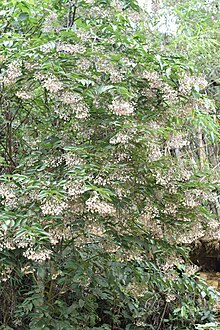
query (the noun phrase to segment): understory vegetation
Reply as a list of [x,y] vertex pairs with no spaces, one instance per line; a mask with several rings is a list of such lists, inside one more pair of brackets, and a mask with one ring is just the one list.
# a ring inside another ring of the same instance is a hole
[[[13,330],[69,330],[92,329],[96,330],[195,329],[196,324],[203,325],[215,322],[218,293],[199,278],[199,267],[190,261],[190,251],[204,242],[210,247],[219,250],[220,229],[219,218],[219,129],[218,113],[220,101],[218,71],[219,55],[218,10],[216,1],[201,1],[201,6],[192,0],[172,4],[167,1],[162,4],[154,1],[152,11],[140,7],[136,1],[84,0],[73,1],[61,0],[1,0],[0,29],[1,33],[0,54],[0,317],[0,329]],[[172,13],[176,21],[177,33],[160,32],[161,17],[167,17]]]

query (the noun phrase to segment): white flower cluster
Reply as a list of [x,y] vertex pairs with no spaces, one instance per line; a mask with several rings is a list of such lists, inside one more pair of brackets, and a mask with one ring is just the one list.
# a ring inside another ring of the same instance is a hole
[[165,299],[167,303],[169,303],[176,300],[176,298],[177,298],[175,294],[168,293],[166,294],[165,295]]
[[109,144],[113,144],[113,145],[121,143],[121,144],[125,144],[128,143],[130,138],[129,135],[121,133],[118,133],[118,134],[112,137],[109,142],[111,143]]
[[40,205],[43,215],[59,215],[63,214],[63,211],[67,209],[68,205],[66,202],[59,202],[58,200],[52,199],[54,200],[50,199],[52,200],[46,200]]
[[185,269],[185,273],[189,276],[191,276],[198,272],[200,268],[198,267],[200,266],[194,265],[186,265]]
[[13,208],[17,206],[18,202],[18,200],[14,191],[13,192],[13,187],[9,186],[11,185],[1,184],[0,187],[0,196],[4,198],[4,202],[5,206],[9,208]]
[[165,83],[163,83],[162,87],[163,97],[165,101],[170,102],[176,102],[178,99],[178,94],[176,90],[172,88],[169,84]]
[[85,58],[82,58],[76,62],[77,71],[82,72],[87,72],[89,69],[91,65],[91,61]]
[[203,78],[202,76],[196,77],[185,75],[184,75],[180,78],[179,83],[179,92],[184,95],[186,95],[191,91],[192,87],[194,87],[198,86],[200,90],[201,89],[205,89],[208,85],[208,83],[204,76]]
[[56,77],[51,74],[52,75],[48,75],[43,77],[43,81],[42,86],[48,90],[48,91],[52,93],[56,93],[61,90],[62,90],[63,86],[63,83],[59,81]]
[[85,164],[85,163],[84,159],[73,153],[69,152],[68,152],[63,155],[63,158],[68,168],[70,168],[74,166],[80,166],[84,164]]
[[204,189],[190,189],[192,190],[187,190],[184,192],[185,196],[184,206],[192,207],[192,208],[197,206],[203,202],[204,201],[208,201],[215,204],[217,207],[218,203],[218,196],[216,192],[208,191],[202,190]]
[[30,260],[40,263],[42,263],[47,260],[50,259],[51,251],[46,249],[39,251],[35,251],[34,249],[30,248],[28,248],[24,253],[23,251],[23,256]]
[[163,82],[158,73],[156,72],[144,71],[143,75],[142,75],[144,79],[148,80],[149,82],[149,84],[150,88],[155,89],[162,88],[163,84]]
[[16,248],[15,243],[12,239],[11,237],[6,237],[6,231],[8,230],[5,230],[4,233],[1,233],[1,237],[2,241],[0,243],[0,251],[2,251],[6,249],[7,250],[15,250]]
[[94,222],[94,223],[87,226],[86,229],[89,234],[98,237],[96,236],[100,237],[103,237],[105,233],[105,231],[102,225],[96,222]]
[[4,62],[6,58],[4,57],[6,56],[0,55],[0,63]]
[[11,278],[11,274],[13,269],[8,266],[7,266],[1,271],[0,276],[0,281],[5,282]]
[[116,83],[121,82],[124,78],[123,73],[111,62],[106,59],[102,61],[102,60],[97,61],[96,65],[97,71],[103,72],[109,74],[110,76],[110,80],[112,83]]
[[54,154],[54,156],[50,156],[46,159],[44,161],[44,165],[48,167],[53,168],[59,167],[62,163],[63,161],[63,157],[61,156],[57,156],[57,158]]
[[21,67],[20,64],[16,61],[14,61],[9,64],[7,69],[3,77],[3,82],[5,85],[9,85],[14,83],[18,80],[16,79],[22,75]]
[[177,266],[179,264],[183,264],[184,262],[182,258],[175,255],[171,255],[169,256],[165,259],[165,263],[162,266],[163,271],[166,272],[169,270],[171,270],[175,265]]
[[170,168],[168,170],[164,171],[161,169],[157,169],[154,174],[154,175],[156,179],[156,184],[158,184],[167,187],[171,193],[175,193],[178,185],[178,182],[184,182],[190,179],[193,174],[192,170],[186,168],[188,163],[184,164],[184,163],[179,164],[173,163],[175,164],[170,164]]
[[39,64],[36,60],[36,62],[31,62],[28,61],[24,62],[24,64],[25,69],[27,69],[29,71],[37,69],[39,69]]
[[43,44],[40,46],[40,51],[44,53],[45,54],[50,53],[54,48],[54,43],[50,42]]
[[69,240],[73,238],[73,233],[72,235],[71,227],[69,226],[60,226],[49,230],[49,235],[50,241],[52,245],[56,245],[62,240]]
[[24,90],[19,90],[21,91],[17,91],[15,95],[19,98],[23,100],[28,100],[32,98],[32,94],[31,93]]
[[55,12],[51,12],[50,15],[47,16],[42,26],[42,27],[41,31],[46,33],[53,32],[54,30],[54,24],[57,19],[57,14]]
[[202,191],[198,189],[191,189],[193,190],[188,190],[184,191],[185,199],[183,203],[186,206],[192,208],[194,208],[200,205],[201,199]]
[[[74,113],[75,113],[76,118],[80,119],[84,119],[88,117],[89,117],[89,109],[86,105],[84,101],[82,96],[80,94],[67,92],[63,92],[59,98],[63,103],[70,106],[73,112]],[[61,117],[66,114],[64,112],[64,114],[59,112],[60,117]]]
[[164,206],[164,208],[163,213],[166,214],[170,215],[174,215],[176,214],[178,209],[177,210],[177,205],[172,203],[166,203]]
[[163,155],[163,153],[162,153],[159,145],[155,143],[149,143],[148,145],[147,160],[150,161],[158,161]]
[[182,149],[184,147],[189,145],[190,143],[185,134],[177,133],[176,134],[172,134],[167,142],[167,148],[170,149]]
[[79,44],[73,44],[60,42],[59,44],[58,42],[57,48],[56,46],[57,52],[61,52],[69,54],[81,53],[81,54],[86,52],[86,48],[83,46]]
[[126,116],[133,115],[134,113],[134,107],[132,103],[119,99],[115,99],[109,107],[109,108],[115,115],[122,116]]
[[203,228],[202,224],[199,222],[195,222],[189,229],[187,232],[181,233],[177,236],[177,243],[190,244],[205,236],[205,231]]
[[16,237],[15,235],[15,238],[13,240],[17,248],[23,248],[21,249],[29,247],[33,245],[33,238],[30,236],[26,234],[24,234],[24,235]]
[[85,184],[83,180],[79,180],[77,181],[68,181],[68,182],[64,184],[63,189],[67,191],[68,196],[72,198],[75,198],[82,194],[85,190]]
[[115,215],[116,211],[114,207],[111,205],[105,202],[100,200],[98,194],[95,192],[86,202],[87,210],[93,213],[98,213],[103,216],[106,216],[111,215],[109,216]]

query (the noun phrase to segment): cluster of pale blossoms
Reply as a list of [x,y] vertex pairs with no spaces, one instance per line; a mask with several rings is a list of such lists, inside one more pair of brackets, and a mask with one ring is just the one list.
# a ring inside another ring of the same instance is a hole
[[143,21],[143,18],[140,12],[131,11],[127,11],[126,14],[127,18],[131,21],[131,23],[137,24]]
[[141,297],[145,295],[145,293],[148,289],[148,285],[146,282],[145,286],[141,285],[139,284],[141,283],[129,283],[126,288],[126,292],[127,291],[131,293],[136,297]]
[[166,143],[166,147],[169,149],[182,149],[184,147],[189,145],[190,144],[189,140],[187,140],[186,134],[176,133],[177,134],[172,133],[168,141]]
[[1,233],[1,237],[2,241],[0,243],[0,251],[7,250],[15,250],[16,248],[15,243],[11,237],[6,237],[6,233],[7,229],[3,232],[5,233]]
[[188,190],[184,191],[185,199],[183,202],[183,205],[191,208],[198,207],[201,202],[201,190],[197,189],[192,189],[194,190]]
[[61,156],[49,156],[48,158],[44,160],[44,165],[51,168],[55,168],[59,167],[62,163],[63,161],[63,157]]
[[134,113],[134,105],[131,103],[127,101],[125,101],[121,99],[115,99],[109,107],[110,111],[116,115],[120,116],[124,116],[133,115]]
[[11,278],[12,268],[11,268],[8,266],[7,266],[1,271],[0,276],[0,281],[5,282]]
[[164,206],[163,212],[164,214],[173,215],[173,216],[176,215],[176,214],[178,210],[177,205],[173,203],[166,203]]
[[96,64],[97,71],[108,73],[110,76],[110,80],[112,83],[116,83],[121,82],[124,78],[123,73],[119,71],[119,69],[115,66],[111,62],[107,60],[102,60],[104,61],[98,61]]
[[147,205],[142,212],[141,217],[140,215],[139,221],[144,227],[147,231],[150,231],[153,236],[158,237],[163,237],[164,233],[164,229],[161,223],[158,219],[156,219],[159,215],[159,211],[155,206],[151,205],[151,203],[149,199],[147,202]]
[[42,26],[41,31],[46,33],[53,32],[55,27],[54,26],[55,21],[56,23],[57,18],[57,14],[55,12],[51,12],[50,15],[47,16]]
[[185,190],[184,195],[185,195],[185,199],[183,203],[185,206],[193,208],[198,206],[199,205],[204,201],[207,201],[212,202],[216,204],[218,203],[218,197],[216,193],[210,191],[208,192],[201,189],[192,189],[188,190]]
[[43,44],[40,46],[40,51],[46,54],[51,52],[54,48],[55,47],[54,43],[50,42]]
[[149,142],[147,148],[148,146],[146,157],[147,155],[147,160],[150,161],[158,161],[163,155],[163,153],[162,153],[159,145],[155,143],[151,142],[150,144]]
[[91,212],[92,213],[97,213],[103,216],[110,216],[115,215],[116,211],[114,207],[111,205],[105,202],[100,200],[99,196],[95,191],[92,196],[86,201],[86,204],[87,210]]
[[71,168],[75,166],[80,166],[84,164],[85,164],[85,160],[77,155],[71,152],[66,152],[68,153],[65,153],[62,157],[65,162],[66,166],[69,168]]
[[65,183],[63,187],[63,189],[67,191],[68,196],[72,198],[75,198],[81,195],[85,190],[85,184],[84,180],[72,181],[71,182],[71,177],[70,180]]
[[13,208],[17,206],[18,200],[14,191],[12,190],[16,187],[9,185],[7,185],[3,183],[3,184],[0,185],[0,196],[4,198],[4,203],[6,207]]
[[165,262],[162,266],[163,271],[166,272],[169,270],[171,270],[176,266],[180,264],[184,264],[184,260],[182,258],[175,255],[171,255],[167,257],[166,256]]
[[86,226],[86,232],[93,236],[99,237],[103,237],[105,233],[104,227],[100,224],[95,221],[93,223]]
[[73,234],[70,226],[66,225],[67,226],[58,226],[54,228],[50,228],[49,231],[49,238],[52,245],[57,245],[61,240],[68,241],[66,240],[70,240],[73,238]]
[[208,226],[208,230],[206,232],[206,239],[209,240],[213,242],[215,240],[220,241],[220,224],[219,220],[215,219],[211,219],[210,221],[209,219]]
[[166,293],[165,295],[165,299],[167,303],[169,303],[176,300],[177,296],[174,294],[170,293]]
[[87,72],[89,69],[91,65],[91,61],[85,58],[82,58],[76,62],[76,70],[79,72]]
[[164,100],[168,102],[176,102],[178,99],[178,94],[176,90],[172,88],[169,84],[165,83],[164,82],[162,88],[163,96]]
[[67,209],[68,205],[66,202],[61,202],[55,199],[49,199],[51,200],[47,200],[43,201],[43,202],[40,207],[42,207],[41,208],[43,215],[59,215],[63,214],[63,211]]
[[187,231],[179,233],[176,240],[177,243],[188,244],[190,244],[200,239],[205,236],[205,231],[201,223],[197,221],[198,222],[194,222]]
[[104,9],[97,6],[93,6],[92,8],[91,6],[87,12],[88,17],[94,19],[103,18],[101,19],[106,18],[110,18],[112,14],[111,11],[107,10]]
[[32,94],[31,93],[24,90],[21,90],[17,91],[15,95],[19,98],[23,100],[28,100],[32,98]]
[[179,92],[184,95],[186,95],[190,92],[192,88],[198,86],[200,90],[201,89],[205,89],[208,85],[208,83],[205,77],[200,76],[198,77],[189,76],[185,74],[179,79]]
[[50,73],[45,75],[40,73],[36,73],[38,74],[34,74],[34,78],[42,82],[42,86],[47,90],[52,93],[55,94],[61,90],[62,90],[63,86],[63,83],[58,80],[57,77]]
[[39,69],[40,66],[38,62],[36,61],[37,62],[33,62],[25,61],[24,64],[25,69],[29,71],[30,71],[34,70]]
[[155,176],[156,180],[156,184],[158,184],[166,187],[170,190],[168,191],[175,193],[176,191],[178,182],[184,182],[190,179],[193,174],[193,171],[184,167],[188,165],[186,164],[180,163],[182,164],[171,164],[169,169],[166,172],[160,169],[157,169],[153,175]]
[[79,44],[74,44],[59,42],[56,48],[57,52],[61,52],[69,54],[81,53],[81,54],[86,52],[86,48],[83,46]]
[[131,136],[128,135],[128,134],[121,132],[111,138],[109,142],[114,145],[117,144],[124,144],[128,143],[131,137]]
[[9,85],[15,83],[17,80],[22,74],[21,68],[20,64],[16,61],[14,61],[9,64],[7,69],[3,75],[2,77],[2,81],[5,85]]
[[40,80],[42,84],[42,88],[43,87],[49,91],[53,96],[55,95],[57,96],[59,101],[60,101],[65,105],[69,105],[71,110],[71,112],[66,109],[62,107],[57,106],[54,111],[58,115],[60,119],[67,120],[71,118],[74,113],[75,117],[79,119],[84,119],[88,117],[89,117],[89,109],[85,103],[83,98],[80,94],[76,93],[72,93],[67,91],[63,91],[64,87],[64,84],[60,81],[52,74],[43,75],[41,74],[35,74],[35,79]]
[[13,241],[17,248],[25,248],[29,247],[33,245],[33,238],[32,236],[25,233],[25,234],[21,235],[23,236],[17,236],[19,237],[15,236],[13,239]]
[[47,260],[50,259],[51,251],[47,249],[43,249],[39,251],[35,251],[34,249],[30,248],[27,249],[27,250],[23,252],[23,256],[30,260],[40,263],[42,263]]
[[[73,112],[74,113],[75,113],[76,118],[80,119],[84,119],[88,117],[89,117],[89,109],[85,103],[82,96],[80,94],[67,92],[64,92],[60,95],[59,100],[63,103],[70,106]],[[61,117],[65,116],[65,113],[60,112],[59,108],[57,111],[59,116]]]
[[162,88],[163,84],[163,82],[158,73],[156,72],[144,71],[143,75],[141,76],[145,79],[149,81],[149,85],[151,89],[155,89],[155,88],[157,89]]
[[184,270],[187,275],[190,276],[191,276],[198,272],[200,268],[198,267],[200,266],[187,264],[185,267],[185,270]]
[[43,80],[42,87],[46,88],[49,92],[53,93],[57,93],[59,91],[63,88],[63,83],[59,81],[56,77],[51,74],[52,75],[47,75],[43,77]]

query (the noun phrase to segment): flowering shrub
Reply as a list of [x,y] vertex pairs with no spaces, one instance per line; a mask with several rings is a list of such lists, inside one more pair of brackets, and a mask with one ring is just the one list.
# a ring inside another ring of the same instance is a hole
[[188,261],[189,245],[206,235],[207,227],[217,235],[218,221],[210,210],[217,202],[216,173],[204,157],[203,148],[199,143],[201,134],[206,134],[198,118],[207,117],[217,136],[217,130],[211,101],[202,92],[207,84],[204,77],[194,75],[183,59],[156,53],[145,46],[146,36],[143,14],[135,1],[95,1],[61,2],[57,1],[2,2],[1,85],[1,166],[0,187],[1,209],[0,245],[1,321],[4,329],[136,329],[192,329],[195,323],[212,321],[213,315],[214,292],[196,277],[197,268]]

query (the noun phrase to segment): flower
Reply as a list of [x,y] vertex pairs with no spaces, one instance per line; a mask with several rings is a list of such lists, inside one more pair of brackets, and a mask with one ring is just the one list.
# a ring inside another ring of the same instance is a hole
[[54,199],[52,200],[46,200],[41,204],[41,208],[43,215],[59,215],[63,214],[63,212],[67,207],[68,206],[67,203],[63,202],[60,202]]
[[55,76],[51,75],[46,75],[48,76],[44,77],[42,86],[52,93],[56,93],[62,89],[63,87],[63,83],[58,80]]
[[98,195],[95,191],[92,196],[86,201],[87,210],[93,213],[97,213],[96,212],[103,216],[108,215],[114,215],[116,211],[114,207],[111,205],[105,202],[100,200]]
[[41,31],[46,33],[53,32],[54,30],[54,24],[57,19],[57,14],[55,12],[51,12],[50,15],[47,16],[43,24]]
[[115,114],[119,116],[125,116],[132,115],[134,112],[134,108],[133,104],[130,103],[126,101],[119,99],[115,99],[109,107],[111,111]]
[[19,98],[25,100],[31,99],[32,96],[30,92],[27,92],[23,90],[19,90],[21,91],[17,91],[15,95]]
[[16,61],[13,61],[13,62],[9,64],[4,77],[3,78],[3,83],[5,83],[7,85],[11,84],[16,82],[18,77],[20,77],[22,74],[21,68],[20,64]]
[[69,54],[80,53],[85,53],[86,49],[85,47],[79,44],[75,44],[65,43],[60,42],[59,44],[58,42],[57,48],[56,46],[57,52],[61,52]]

